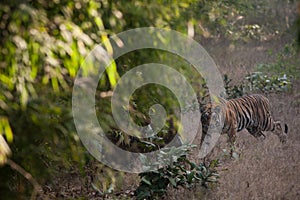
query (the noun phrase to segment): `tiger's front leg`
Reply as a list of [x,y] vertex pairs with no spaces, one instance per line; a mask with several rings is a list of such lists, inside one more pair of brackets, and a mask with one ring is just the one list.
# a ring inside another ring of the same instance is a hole
[[273,133],[277,135],[280,140],[280,142],[285,143],[286,143],[287,139],[287,136],[288,128],[286,124],[284,124],[284,131],[282,128],[281,123],[280,121],[276,121],[275,123],[274,121],[275,129],[274,131],[273,129]]
[[261,137],[262,135],[264,140],[266,137],[264,133],[262,132],[260,128],[256,127],[250,127],[246,128],[249,133],[257,139]]

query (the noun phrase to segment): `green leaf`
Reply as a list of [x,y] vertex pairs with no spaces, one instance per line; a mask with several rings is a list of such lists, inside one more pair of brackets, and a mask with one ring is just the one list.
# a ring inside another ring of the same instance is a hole
[[7,117],[0,117],[0,134],[4,133],[4,135],[5,135],[8,142],[12,142],[13,140],[13,133],[12,131]]
[[191,183],[193,181],[195,174],[195,172],[193,171],[189,173],[187,173],[187,179],[188,183]]
[[150,181],[149,181],[145,178],[143,177],[141,180],[141,182],[143,182],[150,186],[152,185]]
[[176,184],[175,178],[169,177],[168,178],[168,179],[172,185],[172,186],[177,187],[177,182]]

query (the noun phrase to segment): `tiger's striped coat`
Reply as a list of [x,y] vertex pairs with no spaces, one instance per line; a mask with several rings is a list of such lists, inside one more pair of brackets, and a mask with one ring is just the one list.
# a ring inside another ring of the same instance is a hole
[[229,137],[229,141],[233,146],[236,139],[236,133],[246,128],[250,134],[257,138],[261,136],[265,137],[263,131],[270,131],[277,135],[282,143],[285,143],[287,139],[287,126],[285,123],[285,130],[283,130],[280,121],[275,121],[272,117],[270,113],[270,104],[268,99],[262,95],[258,94],[254,94],[230,100],[220,99],[220,105],[216,105],[211,103],[206,105],[202,110],[201,120],[203,126],[202,143],[205,136],[210,121],[213,121],[210,123],[218,123],[223,120],[224,121],[224,125],[222,130],[222,134],[227,134]]

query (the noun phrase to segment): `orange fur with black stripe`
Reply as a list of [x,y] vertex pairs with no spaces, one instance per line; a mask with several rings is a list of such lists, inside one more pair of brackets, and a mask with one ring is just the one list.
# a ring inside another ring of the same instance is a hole
[[277,135],[282,143],[286,142],[287,136],[287,126],[285,123],[285,130],[283,130],[280,121],[276,121],[272,118],[269,107],[270,107],[269,100],[262,95],[258,94],[254,94],[230,100],[220,99],[220,105],[210,103],[204,106],[202,110],[201,120],[203,126],[202,143],[209,125],[216,123],[218,127],[223,119],[224,123],[222,130],[222,134],[227,134],[229,137],[229,142],[234,145],[236,138],[236,133],[246,128],[250,134],[257,138],[261,136],[265,137],[263,131],[270,131]]

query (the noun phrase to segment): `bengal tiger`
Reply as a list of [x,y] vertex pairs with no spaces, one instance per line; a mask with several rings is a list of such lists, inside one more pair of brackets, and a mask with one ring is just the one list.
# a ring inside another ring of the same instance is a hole
[[[224,123],[222,130],[222,134],[228,134],[230,144],[234,146],[236,139],[236,133],[246,128],[250,134],[256,138],[263,136],[265,138],[263,131],[270,131],[277,135],[282,143],[285,143],[287,139],[288,126],[285,123],[285,130],[283,131],[280,121],[274,121],[271,115],[270,110],[270,105],[269,101],[265,96],[258,94],[251,95],[245,96],[235,99],[227,100],[220,98],[220,104],[212,103],[206,104],[201,110],[201,119],[203,130],[201,142],[202,143],[208,129],[209,123],[213,124],[215,123],[217,127],[223,119]],[[220,113],[224,113],[221,116]]]

